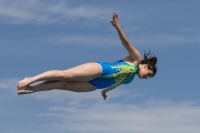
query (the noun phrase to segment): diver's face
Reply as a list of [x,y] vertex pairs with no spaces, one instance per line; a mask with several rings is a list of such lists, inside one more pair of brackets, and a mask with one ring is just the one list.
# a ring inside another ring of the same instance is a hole
[[143,79],[147,79],[153,76],[154,72],[148,68],[148,64],[141,64],[140,63],[139,68],[138,74],[139,78]]

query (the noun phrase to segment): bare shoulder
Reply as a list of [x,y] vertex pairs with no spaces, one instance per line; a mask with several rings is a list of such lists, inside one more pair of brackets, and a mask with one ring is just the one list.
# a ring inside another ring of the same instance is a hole
[[132,65],[138,66],[139,64],[142,60],[143,59],[139,60],[133,60],[130,56],[126,56],[126,57],[122,59],[124,61]]

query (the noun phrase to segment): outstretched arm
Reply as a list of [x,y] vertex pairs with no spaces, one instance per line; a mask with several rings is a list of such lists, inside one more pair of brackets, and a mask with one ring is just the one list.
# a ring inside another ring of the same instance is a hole
[[142,59],[141,55],[140,54],[137,49],[133,47],[134,46],[130,44],[126,36],[122,30],[119,24],[118,19],[118,15],[117,13],[113,13],[113,18],[114,19],[110,20],[111,24],[115,27],[118,33],[120,39],[123,45],[127,50],[129,54],[129,55],[133,61],[138,61],[139,63]]
[[118,86],[112,86],[107,88],[106,88],[101,91],[103,92],[101,92],[104,99],[104,101],[107,97],[106,91],[107,92],[111,90],[112,90]]

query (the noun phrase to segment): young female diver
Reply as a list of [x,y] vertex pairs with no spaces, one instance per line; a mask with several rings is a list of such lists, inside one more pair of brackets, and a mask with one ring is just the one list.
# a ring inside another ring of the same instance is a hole
[[[35,76],[33,77],[26,78],[20,81],[17,86],[18,90],[18,94],[27,94],[39,91],[43,91],[55,89],[66,90],[77,92],[84,92],[93,91],[97,89],[102,89],[102,96],[104,97],[104,101],[107,97],[106,92],[111,90],[115,88],[121,84],[127,84],[131,82],[136,74],[141,78],[147,79],[154,76],[157,70],[156,66],[157,59],[155,56],[151,56],[151,53],[145,51],[143,61],[139,52],[130,44],[122,30],[118,22],[118,14],[113,13],[113,17],[111,23],[116,29],[118,33],[120,39],[123,45],[128,51],[129,55],[122,59],[116,62],[111,63],[103,62],[93,62],[80,65],[63,71],[57,70],[51,70]],[[43,81],[45,82],[32,86],[29,85],[37,81]]]

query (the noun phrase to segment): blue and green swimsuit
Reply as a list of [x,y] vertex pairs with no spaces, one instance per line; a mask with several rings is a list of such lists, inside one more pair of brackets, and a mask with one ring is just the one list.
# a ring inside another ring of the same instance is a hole
[[89,82],[93,85],[97,87],[99,89],[101,89],[113,86],[117,86],[121,84],[128,84],[133,80],[136,73],[138,69],[138,66],[134,66],[127,63],[122,60],[119,60],[119,61],[111,63],[103,62],[96,62],[99,63],[102,67],[102,72],[100,76],[90,81]]

